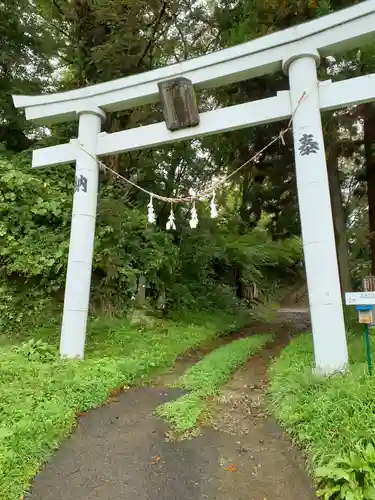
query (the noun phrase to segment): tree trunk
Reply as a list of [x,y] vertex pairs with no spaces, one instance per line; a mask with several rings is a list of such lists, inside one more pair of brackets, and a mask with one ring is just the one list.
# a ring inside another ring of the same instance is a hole
[[352,282],[350,270],[348,242],[347,240],[345,216],[343,207],[342,196],[339,178],[338,164],[338,157],[336,143],[333,146],[327,149],[327,165],[331,203],[332,216],[333,220],[336,246],[336,251],[338,263],[342,296],[344,297],[345,292],[351,291],[352,287]]
[[375,109],[373,105],[366,105],[366,112],[364,118],[364,136],[365,158],[368,202],[369,221],[371,264],[371,274],[375,276]]

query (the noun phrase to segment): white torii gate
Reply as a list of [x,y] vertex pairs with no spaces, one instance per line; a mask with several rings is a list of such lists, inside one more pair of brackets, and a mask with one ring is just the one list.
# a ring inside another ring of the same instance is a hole
[[[66,286],[60,348],[61,357],[83,358],[89,301],[98,189],[98,164],[94,158],[82,150],[80,146],[95,157],[157,146],[191,138],[283,120],[293,115],[293,132],[299,205],[313,334],[316,371],[326,374],[345,369],[348,357],[333,226],[320,110],[330,110],[375,100],[375,74],[334,83],[330,81],[318,82],[316,69],[322,57],[358,47],[375,39],[375,0],[368,0],[357,5],[294,27],[233,47],[145,73],[62,93],[36,96],[13,96],[15,107],[25,109],[27,119],[46,125],[80,118],[78,137],[66,144],[40,149],[33,152],[32,167],[41,167],[76,162],[76,189],[74,194]],[[131,108],[158,101],[158,82],[182,76],[191,80],[196,89],[207,89],[276,72],[282,68],[289,76],[290,90],[279,92],[273,97],[203,113],[200,117],[200,124],[193,128],[169,132],[164,122],[109,134],[101,132],[101,123],[107,113]],[[298,107],[298,101],[305,91],[307,96]]]

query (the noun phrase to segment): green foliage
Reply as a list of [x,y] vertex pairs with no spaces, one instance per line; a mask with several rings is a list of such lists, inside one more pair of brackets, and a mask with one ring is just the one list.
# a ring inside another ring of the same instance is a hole
[[127,300],[136,293],[137,285],[137,279],[140,274],[144,275],[149,284],[154,284],[157,289],[165,282],[172,279],[177,263],[178,253],[170,234],[161,231],[147,223],[146,212],[130,205],[124,207],[123,201],[119,198],[114,185],[110,183],[103,187],[101,192],[100,209],[98,220],[98,228],[96,233],[93,269],[96,295],[101,302],[113,303],[117,299]]
[[18,354],[25,357],[28,361],[39,361],[44,362],[48,361],[57,360],[58,352],[56,347],[44,342],[40,339],[36,340],[32,338],[28,341],[14,347],[13,351]]
[[251,356],[260,351],[263,346],[272,338],[268,335],[262,335],[236,340],[213,351],[192,367],[176,382],[176,385],[191,392],[181,397],[174,401],[163,404],[157,408],[156,413],[167,420],[178,433],[183,432],[190,431],[196,427],[199,420],[207,410],[208,406],[208,397],[212,396],[217,393],[221,386],[225,384],[230,378],[234,371]]
[[375,448],[370,441],[366,446],[361,443],[356,445],[355,450],[343,457],[338,457],[332,460],[328,465],[320,467],[315,470],[315,476],[322,485],[322,489],[318,490],[317,495],[325,500],[343,499],[352,500],[375,500]]
[[57,284],[54,280],[62,272],[67,255],[70,220],[71,194],[71,183],[72,177],[52,175],[48,176],[37,176],[30,171],[30,167],[27,161],[14,161],[14,163],[0,158],[0,256],[2,267],[8,276],[16,275],[28,280],[39,276],[43,285],[48,285],[51,292]]
[[181,434],[189,432],[190,433],[195,430],[200,420],[207,416],[209,409],[209,404],[205,394],[201,392],[192,392],[194,393],[184,395],[174,401],[166,403],[157,407],[154,413],[168,422],[176,433]]
[[[263,296],[270,294],[283,278],[285,269],[299,261],[302,255],[291,248],[300,244],[296,241],[274,242],[268,233],[257,228],[258,215],[271,210],[275,199],[282,199],[285,183],[275,180],[271,195],[260,187],[253,189],[252,179],[236,176],[234,185],[226,187],[220,200],[220,221],[209,221],[206,209],[198,207],[200,222],[198,231],[188,229],[186,207],[176,210],[178,230],[172,234],[164,231],[169,205],[157,203],[158,222],[156,227],[148,225],[145,218],[147,199],[144,194],[119,183],[106,173],[100,177],[100,194],[93,266],[92,303],[94,310],[117,312],[128,307],[137,290],[137,281],[141,275],[146,279],[148,305],[154,307],[161,292],[166,298],[165,311],[238,309],[247,297],[243,290],[255,283]],[[185,0],[165,2],[138,0],[130,2],[107,0],[87,4],[77,0],[61,0],[57,2],[16,0],[3,6],[11,21],[10,26],[4,26],[6,45],[5,58],[8,63],[14,55],[17,77],[11,82],[1,76],[8,104],[11,92],[36,93],[44,82],[43,91],[57,85],[60,90],[101,82],[137,73],[218,47],[219,12]],[[74,173],[70,166],[54,167],[50,170],[31,172],[27,154],[16,157],[9,156],[0,160],[0,327],[11,332],[35,326],[35,317],[50,316],[61,307],[67,259]],[[214,154],[211,146],[195,140],[153,150],[131,153],[106,160],[116,171],[134,180],[143,187],[167,196],[175,196],[208,184],[213,176],[226,174],[235,164],[234,155]],[[109,132],[159,121],[162,115],[157,105],[109,114],[104,127]],[[76,125],[53,125],[51,136],[46,137],[43,130],[34,130],[33,147],[65,142],[77,133]],[[239,207],[237,184],[242,185],[247,193]],[[281,224],[288,228],[283,234],[293,235],[290,221],[286,214]],[[203,92],[200,103],[202,109],[210,106],[209,95]],[[32,53],[32,70],[25,71],[25,55]],[[20,118],[11,104],[6,109],[7,117]],[[246,161],[253,137],[252,133],[246,137]],[[243,225],[244,210],[253,223]],[[286,172],[274,163],[270,172]],[[52,76],[51,63],[57,66],[56,80]],[[231,44],[223,31],[222,44]],[[285,215],[291,203],[285,202],[282,208]],[[233,152],[238,146],[232,143],[228,149]],[[31,143],[22,148],[19,141],[17,151],[28,148]],[[256,29],[255,14],[252,26],[245,29]],[[27,17],[29,32],[23,30]],[[240,211],[241,217],[233,216],[233,211]],[[222,96],[221,103],[226,103],[228,96]],[[22,129],[24,118],[16,126]],[[252,216],[256,204],[257,218]],[[10,27],[15,29],[12,39]],[[268,226],[273,224],[271,215]]]
[[[137,280],[141,274],[146,278],[151,305],[161,290],[165,289],[167,311],[189,309],[194,310],[239,309],[238,286],[256,283],[265,288],[265,282],[275,281],[285,269],[301,258],[300,240],[272,241],[266,230],[259,228],[242,235],[238,234],[238,224],[234,218],[212,222],[203,213],[199,230],[184,229],[181,235],[173,235],[147,223],[146,209],[122,200],[123,187],[107,179],[101,187],[93,263],[93,282],[92,305],[99,310],[119,311],[128,306],[137,290]],[[49,172],[32,172],[26,155],[9,158],[0,158],[0,299],[0,324],[3,329],[14,330],[14,327],[28,329],[38,315],[41,320],[59,309],[63,295],[68,249],[72,198],[73,172],[67,165]]]
[[202,317],[198,321],[182,322],[161,322],[152,329],[132,327],[123,320],[101,319],[91,323],[88,336],[88,351],[85,361],[60,360],[53,345],[45,341],[57,333],[46,330],[35,332],[35,338],[23,344],[0,346],[0,499],[5,500],[18,500],[49,455],[74,428],[77,411],[86,411],[105,402],[111,390],[134,383],[148,376],[157,369],[170,368],[176,357],[188,349],[196,347],[215,336],[233,322],[233,317],[224,316],[219,313],[216,318]]
[[367,375],[362,337],[353,333],[349,333],[349,341],[351,368],[345,375],[322,378],[313,375],[312,368],[313,358],[311,336],[307,333],[292,341],[270,368],[270,392],[273,408],[278,419],[291,435],[306,451],[309,464],[317,480],[320,496],[325,500],[344,498],[354,500],[361,499],[372,500],[375,485],[373,437],[375,432],[375,416],[373,410],[375,403],[375,383],[373,378]]
[[26,133],[32,131],[34,127],[31,122],[26,122],[24,114],[15,109],[12,100],[12,94],[31,94],[41,92],[42,88],[48,89],[53,83],[53,64],[56,60],[56,40],[53,36],[47,22],[41,17],[35,2],[26,0],[3,0],[0,5],[0,36],[1,40],[0,69],[0,145],[4,145],[7,149],[19,152],[29,148],[35,140]]
[[[234,45],[339,9],[350,4],[350,0],[324,0],[314,10],[307,1],[289,1],[286,7],[275,1],[242,0],[234,3],[227,0],[221,0],[209,6],[185,0],[162,2],[151,0],[83,2],[78,0],[38,1],[15,0],[2,2],[1,12],[8,21],[1,27],[4,41],[1,65],[0,86],[6,144],[25,126],[25,119],[15,111],[10,99],[11,92],[29,93],[82,86],[138,73],[209,51]],[[276,144],[252,164],[232,177],[231,182],[219,196],[223,223],[218,230],[200,213],[200,236],[180,227],[186,225],[186,208],[178,214],[178,231],[171,236],[163,231],[169,208],[167,204],[158,204],[158,230],[148,227],[144,218],[146,200],[144,194],[113,184],[105,174],[101,180],[101,194],[93,273],[93,305],[106,310],[121,309],[134,294],[139,274],[145,275],[149,285],[149,295],[153,300],[161,290],[167,292],[167,309],[237,307],[243,296],[241,288],[256,282],[270,292],[269,283],[279,283],[289,262],[275,260],[275,252],[286,250],[258,233],[252,233],[266,213],[267,229],[276,237],[289,237],[299,233],[292,144],[288,135],[286,147],[281,148]],[[7,297],[13,296],[14,284],[24,303],[41,287],[48,293],[61,299],[66,264],[73,171],[67,167],[55,168],[47,173],[33,174],[13,163],[7,167],[8,178],[13,167],[20,174],[6,179],[5,203],[11,214],[12,233],[6,236],[5,263],[0,262],[0,271],[10,283],[0,283]],[[226,134],[218,139],[197,140],[157,149],[121,155],[105,160],[117,171],[146,188],[168,196],[187,193],[191,187],[204,186],[215,176],[226,175],[266,145],[280,130],[280,123],[261,128]],[[209,109],[213,104],[221,106],[267,97],[288,86],[287,76],[279,74],[246,81],[200,95],[200,109]],[[161,120],[160,108],[152,106],[108,114],[104,130],[111,132]],[[39,139],[38,146],[66,141],[77,132],[75,125],[54,125],[51,137],[46,138],[43,130],[33,130],[33,140],[16,139],[16,151],[26,149]],[[38,295],[29,307],[40,310],[45,307],[44,297]],[[20,318],[20,311],[3,304],[9,311],[8,319]],[[366,50],[362,60],[369,68],[373,60],[373,53]],[[30,175],[30,189],[21,185],[24,174]],[[356,275],[367,266],[356,266]],[[232,219],[233,212],[238,213],[240,221]],[[359,63],[352,63],[357,72]]]

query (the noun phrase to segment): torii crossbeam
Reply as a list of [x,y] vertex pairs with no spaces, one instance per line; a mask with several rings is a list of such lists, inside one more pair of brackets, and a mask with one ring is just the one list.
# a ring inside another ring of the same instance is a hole
[[[375,74],[334,83],[318,81],[316,69],[321,57],[361,46],[375,39],[375,0],[368,0],[357,5],[292,28],[194,59],[137,75],[68,92],[37,96],[13,96],[15,107],[25,109],[27,119],[46,125],[79,118],[78,138],[69,143],[33,151],[33,168],[76,162],[76,189],[74,195],[69,253],[60,349],[61,357],[83,358],[89,300],[96,215],[99,167],[95,157],[156,146],[186,139],[278,121],[293,116],[293,128],[298,196],[313,334],[316,371],[326,374],[344,370],[348,362],[348,357],[329,191],[320,110],[335,109],[354,104],[375,101]],[[164,122],[109,134],[101,133],[101,123],[107,113],[131,108],[158,101],[158,82],[181,76],[189,78],[197,89],[207,89],[272,73],[281,69],[289,75],[290,90],[279,92],[275,97],[203,113],[198,127],[172,132],[168,131]],[[300,98],[304,93],[307,97],[298,105]]]

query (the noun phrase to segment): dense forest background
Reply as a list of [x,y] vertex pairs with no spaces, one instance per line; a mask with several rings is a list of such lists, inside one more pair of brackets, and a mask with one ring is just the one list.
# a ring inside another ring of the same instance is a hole
[[[31,171],[31,151],[39,147],[65,142],[77,134],[77,123],[62,124],[48,129],[34,127],[12,104],[11,94],[35,94],[72,89],[138,73],[238,44],[309,20],[357,3],[349,0],[277,0],[0,0],[0,328],[14,328],[14,324],[25,325],[30,317],[44,318],[62,303],[67,259],[74,178],[74,164],[37,171]],[[198,205],[200,223],[197,229],[189,229],[187,206],[176,210],[177,231],[167,232],[165,226],[170,206],[156,202],[157,222],[155,227],[147,223],[147,195],[114,179],[108,172],[101,173],[93,272],[92,310],[115,313],[128,308],[135,302],[155,310],[172,311],[239,307],[241,303],[274,296],[280,288],[304,282],[292,139],[289,135],[284,146],[277,142],[262,155],[259,161],[238,172],[217,194],[220,218],[211,220],[208,206]],[[371,103],[322,115],[342,290],[347,291],[359,284],[362,276],[375,271],[375,107]],[[147,189],[165,196],[179,196],[208,183],[213,177],[230,173],[261,149],[284,127],[285,122],[249,129],[160,148],[108,157],[104,160],[113,169]],[[199,93],[201,111],[269,97],[288,87],[287,77],[281,73]],[[321,61],[320,78],[337,80],[375,72],[374,47],[367,48]],[[163,120],[159,104],[108,115],[103,129],[110,132]],[[139,284],[146,282],[146,296],[139,292]]]

